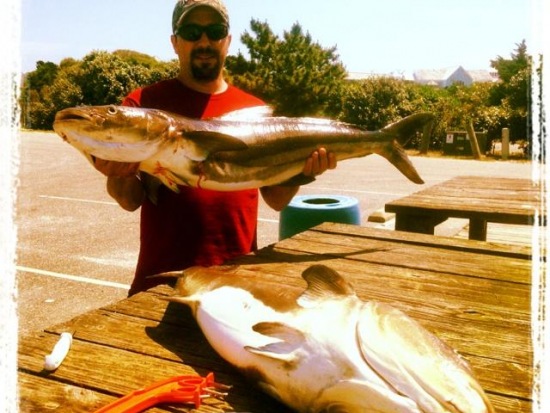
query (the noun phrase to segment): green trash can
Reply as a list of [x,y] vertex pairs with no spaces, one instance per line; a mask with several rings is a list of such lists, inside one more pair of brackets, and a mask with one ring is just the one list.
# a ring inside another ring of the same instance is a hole
[[301,196],[295,196],[287,206],[280,212],[279,229],[279,240],[287,238],[324,222],[329,222],[344,223],[358,225],[361,223],[359,204],[357,199],[349,196],[331,195],[305,195]]

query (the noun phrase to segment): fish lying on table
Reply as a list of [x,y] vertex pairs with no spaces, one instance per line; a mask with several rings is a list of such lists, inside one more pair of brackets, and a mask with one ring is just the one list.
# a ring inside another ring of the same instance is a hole
[[307,184],[315,179],[301,174],[305,160],[318,148],[325,147],[336,155],[338,161],[376,153],[386,158],[412,182],[424,183],[401,146],[418,130],[434,118],[430,113],[420,113],[409,116],[378,131],[367,131],[360,127],[326,119],[274,117],[270,116],[270,109],[263,106],[235,111],[221,117],[204,120],[192,119],[159,110],[110,105],[67,108],[57,112],[54,123],[55,132],[80,151],[92,162],[94,157],[112,161],[140,163],[140,170],[156,177],[172,190],[177,191],[177,184],[222,191],[241,190],[286,183],[293,185]]
[[383,303],[360,300],[349,283],[333,269],[322,265],[313,265],[304,271],[302,276],[308,284],[306,289],[287,286],[245,275],[231,276],[219,270],[191,269],[169,275],[180,276],[175,287],[175,295],[168,300],[188,305],[210,344],[222,357],[259,385],[266,392],[300,413],[362,413],[367,412],[390,413],[490,413],[495,412],[483,390],[473,376],[466,361],[418,323],[399,310]]

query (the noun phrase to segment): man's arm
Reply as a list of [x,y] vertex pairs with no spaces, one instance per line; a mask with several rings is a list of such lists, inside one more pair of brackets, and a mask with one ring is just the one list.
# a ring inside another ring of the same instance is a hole
[[[262,197],[269,207],[277,211],[281,211],[285,207],[286,207],[299,190],[299,186],[278,186],[262,187],[260,190]],[[328,169],[335,169],[337,163],[335,155],[329,152],[324,148],[321,148],[316,151],[307,159],[302,172],[304,175],[314,177],[323,173]]]

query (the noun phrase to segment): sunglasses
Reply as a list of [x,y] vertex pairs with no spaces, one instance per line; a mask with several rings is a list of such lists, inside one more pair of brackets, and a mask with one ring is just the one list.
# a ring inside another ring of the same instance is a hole
[[202,36],[204,32],[211,41],[217,41],[226,38],[228,35],[228,27],[223,24],[212,24],[207,26],[203,26],[195,24],[187,24],[182,26],[177,30],[176,34],[185,40],[190,41],[198,41]]

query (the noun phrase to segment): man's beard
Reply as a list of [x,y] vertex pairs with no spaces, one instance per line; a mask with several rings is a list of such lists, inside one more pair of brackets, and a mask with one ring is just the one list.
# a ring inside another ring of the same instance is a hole
[[[191,72],[194,79],[198,81],[205,82],[216,80],[219,76],[221,72],[222,68],[222,62],[219,54],[217,50],[209,48],[204,48],[195,50],[191,54]],[[203,62],[195,63],[196,56],[202,54],[209,54],[211,58],[215,58],[215,63],[207,62]]]

